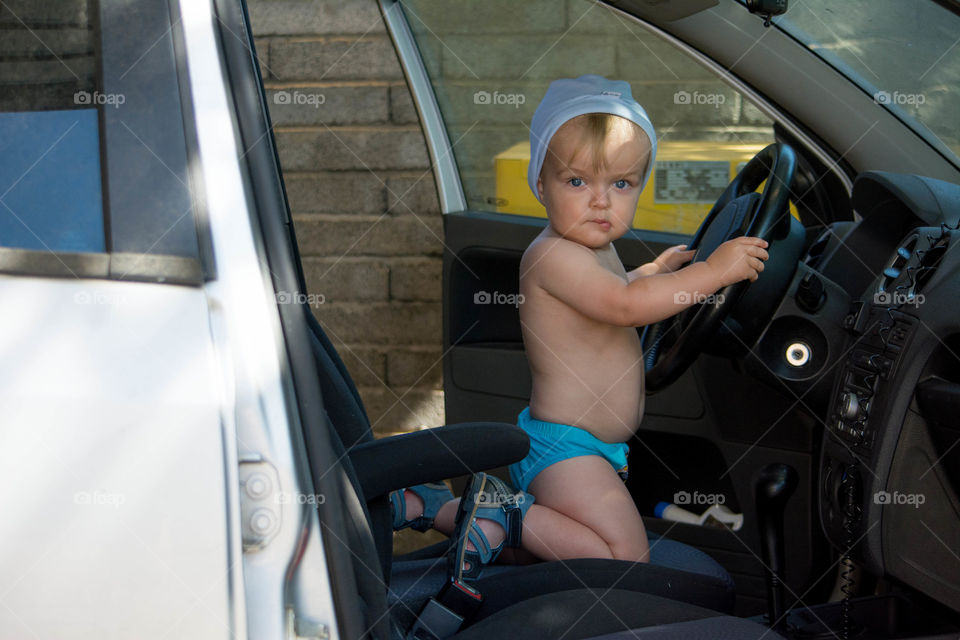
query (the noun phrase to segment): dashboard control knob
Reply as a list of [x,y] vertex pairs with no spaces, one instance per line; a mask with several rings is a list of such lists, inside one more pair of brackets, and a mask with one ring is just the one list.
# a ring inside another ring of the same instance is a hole
[[840,412],[843,417],[850,420],[856,419],[860,413],[860,404],[859,397],[853,392],[848,391],[843,393],[840,400]]

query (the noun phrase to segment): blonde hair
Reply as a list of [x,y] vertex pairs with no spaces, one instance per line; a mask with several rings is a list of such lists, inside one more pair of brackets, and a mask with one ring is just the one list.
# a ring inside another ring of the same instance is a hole
[[606,158],[604,154],[605,143],[611,132],[621,122],[629,123],[634,135],[646,136],[645,132],[635,123],[625,118],[610,113],[587,113],[572,118],[559,127],[558,132],[568,127],[575,128],[579,133],[579,139],[574,151],[569,158],[559,159],[566,165],[570,165],[583,147],[587,147],[591,157],[594,171],[598,172],[606,167]]

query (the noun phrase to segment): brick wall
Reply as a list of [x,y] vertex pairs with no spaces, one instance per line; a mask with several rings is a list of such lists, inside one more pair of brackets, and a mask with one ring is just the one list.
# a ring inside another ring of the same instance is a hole
[[424,138],[399,63],[374,1],[250,0],[249,9],[310,293],[325,296],[314,310],[357,383],[378,435],[443,424],[440,288],[442,224]]

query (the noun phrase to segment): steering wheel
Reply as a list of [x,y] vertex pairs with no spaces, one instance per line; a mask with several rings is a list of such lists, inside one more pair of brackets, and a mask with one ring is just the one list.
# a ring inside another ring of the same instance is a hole
[[[771,254],[775,233],[790,223],[789,204],[790,187],[796,170],[796,155],[786,144],[774,143],[757,153],[728,185],[702,222],[688,248],[696,250],[692,262],[703,261],[723,242],[743,235],[760,237],[769,241]],[[751,282],[744,280],[720,289],[712,298],[713,302],[702,302],[664,320],[645,327],[641,340],[645,363],[647,392],[657,391],[674,382],[692,363],[715,334],[723,321],[733,310]],[[766,183],[761,195],[754,192],[765,179]],[[669,336],[676,338],[667,346],[661,343]]]

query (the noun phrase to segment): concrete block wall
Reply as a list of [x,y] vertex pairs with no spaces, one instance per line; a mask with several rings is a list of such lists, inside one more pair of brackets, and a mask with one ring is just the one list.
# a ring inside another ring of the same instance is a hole
[[282,165],[310,293],[324,296],[314,311],[356,381],[378,436],[443,424],[440,288],[442,245],[442,223],[428,155],[417,115],[398,61],[375,1],[249,0],[249,10]]

